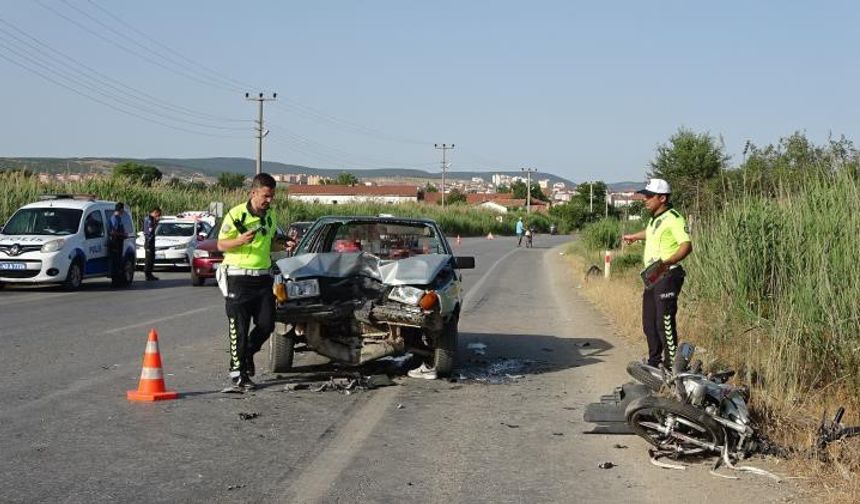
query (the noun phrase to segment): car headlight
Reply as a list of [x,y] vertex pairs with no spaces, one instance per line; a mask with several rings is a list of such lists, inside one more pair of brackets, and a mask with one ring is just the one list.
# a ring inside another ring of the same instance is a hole
[[311,279],[307,280],[286,281],[286,291],[287,299],[298,299],[319,296],[320,293],[318,279]]
[[210,253],[208,251],[199,249],[195,249],[193,252],[193,257],[198,258],[206,258],[210,257]]
[[41,252],[46,253],[55,252],[59,250],[63,247],[65,243],[65,239],[57,239],[55,240],[49,241],[43,244],[41,248]]
[[425,291],[416,287],[406,286],[398,286],[393,288],[388,297],[392,300],[412,306],[416,306],[425,293]]

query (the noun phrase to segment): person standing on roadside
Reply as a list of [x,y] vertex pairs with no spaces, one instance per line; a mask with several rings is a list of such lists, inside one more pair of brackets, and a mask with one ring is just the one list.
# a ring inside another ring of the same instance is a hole
[[150,210],[149,215],[145,218],[143,226],[145,257],[145,268],[144,266],[145,277],[147,281],[154,281],[159,279],[153,275],[154,260],[155,258],[155,232],[162,213],[161,209],[157,205]]
[[672,366],[678,344],[676,321],[678,299],[684,282],[685,272],[680,262],[692,252],[692,245],[684,219],[670,204],[671,186],[663,179],[651,179],[645,188],[636,192],[645,196],[645,206],[651,215],[645,230],[636,233],[622,235],[626,244],[645,239],[643,279],[647,282],[643,293],[642,312],[642,323],[648,346],[648,364],[656,367],[661,363],[668,368]]
[[[252,180],[249,200],[232,208],[226,213],[218,237],[217,248],[224,253],[224,259],[220,267],[224,269],[227,281],[226,310],[230,351],[229,374],[232,384],[225,392],[243,392],[257,387],[250,378],[255,375],[254,354],[259,351],[274,329],[275,304],[270,254],[277,227],[274,212],[269,209],[275,193],[276,181],[268,173],[260,173]],[[250,330],[252,320],[255,328]]]
[[108,223],[108,243],[109,259],[112,283],[117,284],[118,280],[122,275],[122,261],[124,242],[131,227],[126,225],[126,219],[123,202],[117,202],[115,205],[115,210]]
[[524,225],[522,219],[522,217],[520,217],[517,222],[516,225],[516,234],[518,238],[517,247],[520,247],[523,238],[524,232]]

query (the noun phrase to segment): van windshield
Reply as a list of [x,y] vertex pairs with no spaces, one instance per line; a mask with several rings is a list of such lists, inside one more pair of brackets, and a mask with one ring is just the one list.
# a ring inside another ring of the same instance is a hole
[[3,229],[2,234],[7,235],[69,235],[77,232],[83,211],[79,209],[53,208],[29,208],[18,210],[11,218]]

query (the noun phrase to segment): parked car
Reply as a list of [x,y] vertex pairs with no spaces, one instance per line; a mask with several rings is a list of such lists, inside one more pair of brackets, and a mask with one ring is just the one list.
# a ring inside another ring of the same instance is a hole
[[207,278],[214,278],[216,270],[223,260],[223,253],[217,249],[217,237],[220,226],[213,226],[203,240],[198,241],[192,253],[192,260],[190,269],[192,286],[204,286]]
[[276,311],[276,329],[270,340],[270,367],[273,372],[287,372],[292,366],[295,343],[301,343],[336,362],[349,365],[359,365],[378,358],[410,352],[424,356],[440,377],[449,375],[453,368],[457,345],[459,317],[462,303],[461,269],[474,267],[474,257],[455,257],[443,233],[434,220],[388,217],[323,217],[312,225],[299,244],[293,256],[278,260],[275,290],[278,299]]
[[[165,216],[159,222],[155,230],[155,251],[154,266],[180,267],[190,267],[195,249],[199,241],[205,238],[214,226],[214,217],[198,212],[194,212],[175,216]],[[145,261],[144,239],[143,234],[139,233],[136,243],[137,249],[137,268],[143,268]]]
[[[115,202],[98,200],[91,196],[79,196],[64,194],[44,195],[42,200],[25,205],[16,211],[0,230],[0,286],[7,283],[59,283],[69,290],[75,290],[79,288],[84,278],[111,276],[110,260],[108,247],[108,222],[114,212]],[[124,223],[128,238],[124,242],[121,275],[112,279],[112,285],[127,286],[133,282],[135,260],[134,229],[130,209],[126,208]]]

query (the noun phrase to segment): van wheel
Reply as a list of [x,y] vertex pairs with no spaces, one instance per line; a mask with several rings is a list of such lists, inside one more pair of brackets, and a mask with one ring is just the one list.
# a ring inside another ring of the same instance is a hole
[[112,277],[112,287],[127,287],[133,282],[135,270],[135,265],[133,259],[128,258],[123,260],[122,269],[116,277]]
[[68,291],[74,291],[80,288],[83,278],[83,274],[80,261],[76,260],[70,264],[67,276],[63,284],[64,289]]

